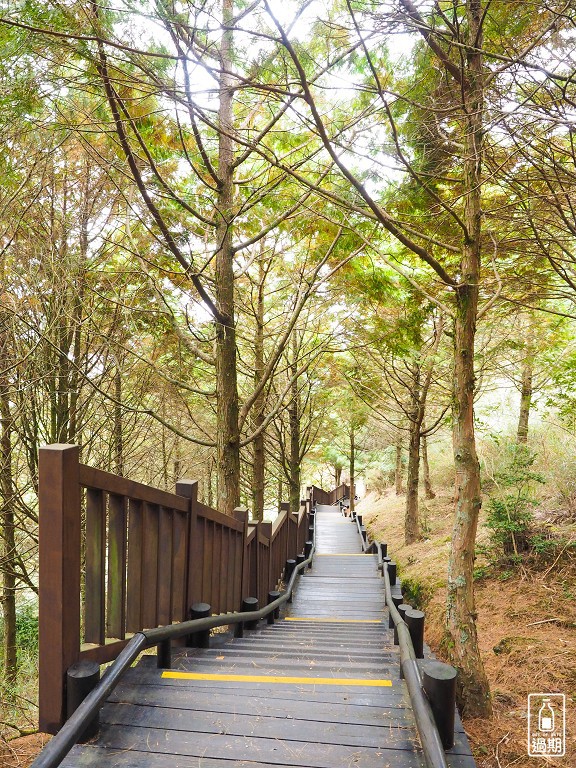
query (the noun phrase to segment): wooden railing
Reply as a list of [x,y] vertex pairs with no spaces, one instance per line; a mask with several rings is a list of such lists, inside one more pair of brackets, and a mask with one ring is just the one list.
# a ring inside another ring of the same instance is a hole
[[[308,538],[308,524],[312,495],[301,504],[298,514],[290,514],[285,503],[274,522],[249,523],[248,509],[238,507],[231,518],[197,501],[197,482],[182,480],[173,494],[81,464],[78,445],[53,445],[40,449],[39,468],[40,571],[39,706],[40,731],[55,733],[66,719],[65,682],[68,667],[81,660],[92,660],[100,664],[113,660],[135,632],[186,620],[193,603],[208,602],[214,615],[240,610],[243,597],[257,597],[261,607],[266,604],[269,592],[278,588],[287,561],[302,553]],[[321,489],[314,489],[318,495],[331,496]]]
[[330,492],[325,491],[313,485],[308,488],[308,494],[312,504],[333,505],[345,498],[349,498],[350,487],[346,484],[342,484]]

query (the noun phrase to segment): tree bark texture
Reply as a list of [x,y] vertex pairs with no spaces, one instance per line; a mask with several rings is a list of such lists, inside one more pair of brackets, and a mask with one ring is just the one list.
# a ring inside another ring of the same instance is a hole
[[475,388],[474,353],[479,290],[481,227],[481,174],[483,115],[483,61],[480,49],[482,45],[482,4],[480,0],[467,0],[468,42],[466,53],[466,73],[463,83],[464,113],[464,220],[467,231],[461,264],[461,280],[456,289],[456,306],[454,336],[454,457],[458,481],[458,494],[449,563],[446,624],[452,661],[459,670],[458,683],[459,700],[462,713],[471,717],[484,717],[492,714],[489,687],[478,647],[473,577],[474,555],[478,518],[481,505],[480,470],[475,441],[473,404]]
[[113,439],[114,449],[114,472],[120,476],[124,476],[124,458],[122,404],[122,376],[120,368],[119,356],[115,358],[114,377],[114,399],[115,397],[114,410]]
[[520,407],[517,434],[517,442],[526,444],[528,440],[529,423],[530,411],[532,402],[533,390],[534,358],[534,338],[535,330],[533,317],[531,317],[528,332],[525,357],[522,366],[522,373],[520,395]]
[[300,464],[300,400],[297,374],[298,368],[298,345],[295,337],[293,337],[292,352],[292,359],[290,367],[290,374],[292,378],[291,398],[288,410],[290,438],[289,469],[289,496],[290,512],[294,514],[298,513],[300,506],[301,469]]
[[[261,392],[255,400],[252,411],[251,425],[253,432],[259,431],[253,442],[252,512],[254,520],[264,520],[265,461],[265,431],[260,429],[264,421],[265,394]],[[265,274],[261,260],[259,266],[259,276],[256,306],[256,324],[254,342],[254,386],[258,386],[264,371],[264,288]]]
[[402,457],[403,451],[402,438],[401,433],[398,433],[395,449],[395,491],[396,495],[401,495],[403,491]]
[[342,467],[335,465],[334,468],[334,476],[335,488],[337,488],[341,483]]
[[[3,671],[4,682],[10,686],[16,682],[17,674],[16,617],[16,560],[15,517],[13,505],[12,450],[12,416],[10,408],[10,395],[8,375],[3,373],[0,377],[0,532],[0,569],[2,577],[2,587],[1,598],[4,628],[3,649]],[[9,348],[8,333],[9,316],[5,311],[0,318],[0,371],[6,371],[9,367],[8,352]]]
[[223,0],[222,11],[224,30],[222,34],[220,55],[221,71],[219,86],[220,98],[218,121],[220,129],[219,138],[219,162],[218,167],[219,185],[217,198],[218,223],[216,228],[217,246],[215,261],[215,286],[216,306],[220,317],[216,322],[216,343],[217,440],[218,510],[231,516],[240,502],[240,459],[239,410],[237,382],[235,312],[234,301],[234,256],[232,236],[234,190],[234,145],[232,137],[233,123],[233,86],[230,74],[233,64],[233,35],[231,25],[233,14],[233,4],[231,0]]
[[420,536],[419,507],[419,475],[420,453],[420,426],[417,421],[410,420],[410,424],[408,458],[406,492],[405,523],[405,544],[411,544],[417,541]]
[[411,378],[411,409],[409,423],[409,438],[405,517],[405,544],[409,545],[417,541],[420,536],[419,507],[419,476],[420,454],[420,440],[422,419],[423,415],[420,400],[420,370],[419,365],[415,365]]
[[[431,481],[428,454],[427,434],[423,434],[421,440],[421,456],[423,472],[423,481],[425,493],[425,498],[429,500],[434,499],[436,495],[433,490]],[[422,430],[424,430],[424,423],[422,426]]]

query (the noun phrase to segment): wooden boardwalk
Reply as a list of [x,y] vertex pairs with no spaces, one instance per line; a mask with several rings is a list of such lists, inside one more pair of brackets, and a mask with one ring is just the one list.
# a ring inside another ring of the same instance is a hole
[[[262,625],[239,640],[223,633],[209,650],[187,649],[174,659],[174,670],[156,670],[154,657],[145,657],[126,674],[101,712],[102,729],[93,743],[76,747],[61,765],[71,768],[90,766],[133,768],[267,768],[289,766],[316,768],[413,768],[424,766],[405,684],[399,677],[398,649],[394,645],[384,601],[383,581],[378,574],[375,556],[362,554],[356,526],[340,515],[337,507],[319,507],[317,513],[317,549],[313,568],[301,578],[293,601],[284,617],[272,626]],[[450,768],[475,768],[467,740],[459,724],[455,747],[446,755]]]

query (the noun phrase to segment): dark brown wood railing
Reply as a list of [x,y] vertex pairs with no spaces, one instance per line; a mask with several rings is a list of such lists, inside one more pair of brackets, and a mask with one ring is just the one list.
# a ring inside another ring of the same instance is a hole
[[243,597],[257,597],[261,607],[267,603],[268,592],[277,589],[287,560],[302,554],[307,539],[310,505],[341,496],[344,485],[330,494],[314,486],[296,514],[291,514],[284,503],[275,522],[250,523],[247,508],[237,508],[232,518],[198,502],[196,481],[180,481],[173,494],[81,464],[78,445],[50,445],[40,450],[39,475],[40,564],[39,715],[41,732],[55,733],[65,720],[65,680],[68,667],[82,659],[104,663],[113,660],[135,632],[188,619],[190,607],[197,602],[208,603],[214,615],[240,610]]
[[345,484],[342,484],[330,492],[328,492],[316,486],[312,486],[308,488],[309,495],[312,505],[318,504],[327,505],[333,505],[344,498],[348,498],[350,490],[349,486]]

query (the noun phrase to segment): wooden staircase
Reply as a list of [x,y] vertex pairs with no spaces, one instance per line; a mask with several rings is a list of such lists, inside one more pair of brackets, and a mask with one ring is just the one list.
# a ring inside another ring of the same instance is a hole
[[[399,677],[399,657],[388,622],[382,578],[378,574],[376,556],[363,554],[356,525],[340,514],[338,506],[318,505],[316,516],[316,555],[313,568],[301,577],[293,602],[276,623],[245,631],[241,639],[226,633],[213,635],[210,649],[182,649],[173,655],[173,670],[157,670],[155,656],[145,656],[126,674],[102,710],[100,736],[90,744],[76,746],[61,765],[70,768],[93,766],[125,768],[220,768],[290,766],[317,768],[416,768],[424,765],[406,687]],[[459,722],[455,746],[446,754],[450,768],[473,768],[475,764],[465,735]]]

